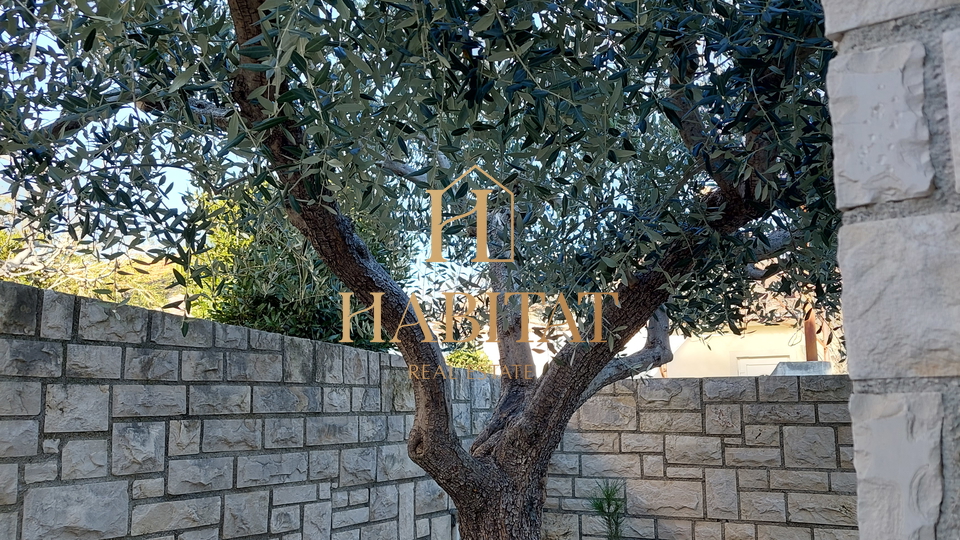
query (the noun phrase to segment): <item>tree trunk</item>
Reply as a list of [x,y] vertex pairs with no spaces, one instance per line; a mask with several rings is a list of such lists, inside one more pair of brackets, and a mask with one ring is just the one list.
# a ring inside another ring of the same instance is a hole
[[471,502],[458,504],[458,521],[461,540],[541,540],[545,492],[544,485],[546,477],[513,487],[507,486],[495,493],[476,492],[471,495]]

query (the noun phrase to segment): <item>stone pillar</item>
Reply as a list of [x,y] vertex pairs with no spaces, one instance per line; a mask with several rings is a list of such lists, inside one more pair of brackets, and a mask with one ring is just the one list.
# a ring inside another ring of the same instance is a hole
[[838,253],[844,282],[843,303],[850,371],[855,393],[850,402],[859,488],[858,514],[861,538],[873,540],[953,540],[960,537],[960,291],[960,11],[960,0],[824,0],[827,33],[839,51],[829,67],[828,90],[833,121],[837,204],[845,212]]

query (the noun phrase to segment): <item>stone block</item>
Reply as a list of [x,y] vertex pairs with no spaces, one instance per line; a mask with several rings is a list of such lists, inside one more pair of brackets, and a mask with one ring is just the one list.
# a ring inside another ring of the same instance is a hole
[[756,527],[754,524],[734,523],[724,523],[724,531],[726,540],[756,540]]
[[811,532],[809,528],[790,527],[766,525],[758,525],[758,540],[810,540],[811,536]]
[[38,454],[39,434],[39,422],[32,420],[6,420],[0,422],[0,457],[4,458],[34,456]]
[[859,540],[860,537],[857,529],[820,529],[818,528],[814,530],[814,540]]
[[122,347],[67,344],[66,373],[67,377],[84,378],[119,379],[121,375]]
[[237,457],[237,477],[236,484],[238,488],[298,482],[307,480],[308,466],[308,453],[287,453],[285,454],[268,454]]
[[697,482],[674,480],[640,480],[626,479],[627,511],[632,515],[650,515],[670,517],[704,518],[703,490],[701,482]]
[[215,345],[217,348],[244,349],[248,348],[248,329],[244,327],[224,324],[214,324]]
[[385,412],[414,412],[415,405],[412,384],[406,371],[393,370],[389,370],[384,373],[381,381],[382,405]]
[[262,421],[253,419],[216,419],[216,420],[204,420],[202,447],[203,452],[242,451],[256,450],[261,447],[262,433]]
[[658,530],[660,538],[668,540],[693,540],[693,533],[692,531],[693,525],[692,521],[680,520],[659,519],[658,522]]
[[319,451],[312,451],[309,455],[309,471],[311,480],[323,479],[324,480],[337,478],[339,474],[339,450],[323,450]]
[[339,483],[341,487],[363,484],[376,481],[377,455],[377,451],[376,447],[367,447],[363,448],[345,449],[340,452],[340,470]]
[[786,515],[784,497],[784,493],[758,492],[742,492],[739,494],[741,519],[745,521],[778,522],[786,522]]
[[960,56],[953,51],[960,50],[960,30],[949,30],[942,35],[942,45],[944,53],[944,76],[947,96],[951,137],[951,152],[954,174],[955,190],[960,192]]
[[761,489],[765,490],[770,488],[770,484],[768,480],[768,471],[764,470],[744,469],[738,469],[737,472],[739,487],[745,489]]
[[0,464],[0,505],[9,505],[16,504],[18,495],[18,466],[15,462],[8,464]]
[[826,376],[807,376],[799,378],[800,388],[800,397],[802,401],[833,401],[846,403],[848,401],[853,389],[851,380],[848,376],[842,375]]
[[265,534],[269,528],[270,506],[270,491],[255,491],[247,493],[229,493],[224,497],[223,506],[223,538],[239,538],[243,536],[251,536],[257,534]]
[[741,424],[742,420],[741,409],[739,405],[722,404],[724,405],[707,405],[705,408],[704,421],[707,434],[740,435],[741,431]]
[[940,507],[943,495],[943,482],[941,468],[941,436],[944,413],[941,394],[937,393],[902,393],[881,395],[853,394],[850,403],[856,452],[860,532],[862,538],[933,538],[940,515]]
[[287,506],[285,507],[276,507],[271,510],[270,525],[270,532],[274,534],[278,534],[301,529],[301,523],[300,506]]
[[24,483],[31,484],[41,482],[46,482],[56,480],[58,476],[58,465],[56,459],[47,459],[40,462],[33,462],[24,464]]
[[732,401],[736,402],[753,401],[757,400],[756,378],[750,377],[726,377],[722,378],[707,378],[703,379],[703,397],[705,402],[724,401]]
[[169,432],[169,455],[176,456],[196,454],[200,452],[201,432],[201,421],[194,419],[189,419],[185,420],[174,420],[170,421]]
[[748,404],[743,406],[745,422],[754,424],[807,423],[815,423],[816,419],[815,412],[815,404]]
[[298,486],[286,486],[273,489],[273,505],[287,505],[308,502],[312,502],[317,500],[317,486],[313,484]]
[[776,425],[747,425],[744,429],[744,444],[752,446],[779,446],[780,442],[780,427]]
[[66,442],[63,447],[61,459],[61,479],[66,480],[72,480],[102,477],[108,475],[108,449],[106,440],[72,440]]
[[697,522],[695,525],[695,536],[696,540],[722,540],[722,523],[716,522]]
[[780,448],[727,448],[725,451],[725,465],[739,467],[779,467],[781,464]]
[[276,448],[291,448],[302,447],[304,443],[304,419],[300,418],[266,418],[264,421],[264,447],[269,449]]
[[415,495],[415,514],[420,515],[443,511],[448,508],[448,498],[446,494],[433,479],[427,479],[416,482]]
[[107,304],[94,299],[80,298],[79,336],[85,340],[136,343],[144,342],[146,335],[147,319],[148,311],[137,307]]
[[268,350],[277,351],[281,350],[283,336],[279,334],[249,329],[249,341],[251,349]]
[[204,529],[195,530],[184,532],[178,535],[177,540],[220,540],[220,531],[216,528],[208,528]]
[[957,0],[914,0],[910,2],[902,2],[895,0],[857,0],[853,1],[837,0],[826,0],[824,4],[826,34],[832,39],[839,40],[843,33],[855,29],[897,19],[926,11],[957,4]]
[[186,414],[187,410],[186,399],[186,387],[171,385],[114,385],[113,417],[143,417],[176,416]]
[[283,381],[290,383],[310,383],[315,380],[314,369],[314,357],[313,342],[310,340],[286,336],[284,340]]
[[770,487],[775,490],[790,491],[828,491],[828,473],[816,471],[798,471],[774,470],[770,472]]
[[315,343],[315,355],[317,367],[316,374],[316,381],[330,384],[344,384],[343,371],[342,347],[327,343]]
[[643,475],[646,477],[662,477],[665,473],[664,458],[660,455],[642,455],[643,469]]
[[698,412],[641,412],[638,416],[638,421],[639,429],[646,432],[679,433],[701,433],[703,430],[703,421],[702,414]]
[[713,519],[738,519],[738,501],[736,496],[737,490],[737,471],[730,469],[705,469],[706,517]]
[[352,391],[352,410],[356,412],[377,412],[381,411],[381,392],[379,388],[361,387],[355,387],[351,389]]
[[843,495],[800,493],[789,493],[787,497],[790,522],[820,525],[847,526],[857,526],[857,496]]
[[848,472],[832,472],[830,475],[830,490],[835,492],[855,494],[857,485],[856,474]]
[[409,458],[405,444],[403,445],[387,445],[378,447],[377,472],[377,479],[379,482],[408,479],[424,476],[425,472]]
[[798,377],[774,376],[758,377],[759,397],[759,401],[772,402],[794,402],[799,400]]
[[328,387],[323,389],[323,411],[326,413],[347,413],[351,411],[351,396],[349,387]]
[[49,339],[66,340],[72,338],[74,309],[76,297],[72,295],[57,292],[50,290],[43,290],[43,307],[40,324],[40,337]]
[[165,494],[165,484],[163,478],[153,478],[151,479],[133,480],[131,490],[132,498],[136,500],[161,497]]
[[610,453],[619,451],[619,438],[617,433],[583,433],[571,431],[566,431],[563,436],[562,447],[565,452],[583,452],[587,453],[596,452],[601,452]]
[[176,381],[178,377],[178,369],[179,355],[178,351],[140,348],[128,348],[124,369],[124,378],[132,380]]
[[37,327],[37,311],[39,300],[39,289],[6,281],[0,281],[0,295],[4,300],[0,307],[0,333],[6,334],[35,335]]
[[556,451],[552,456],[548,469],[548,475],[579,475],[579,456],[572,454],[564,454]]
[[[580,526],[578,516],[573,514],[545,513],[543,517],[543,529],[544,537],[549,539],[566,540],[574,540],[582,538],[580,532]],[[429,531],[428,523],[423,529],[423,531]]]
[[178,495],[230,489],[233,484],[233,458],[223,456],[223,458],[189,459],[171,460],[168,465],[167,484],[167,492],[172,495]]
[[34,416],[40,414],[41,404],[41,383],[37,382],[15,381],[0,381],[0,416]]
[[310,417],[306,419],[306,444],[312,446],[322,445],[355,443],[359,441],[359,424],[357,416],[334,416],[330,417]]
[[162,471],[164,467],[165,451],[165,427],[163,422],[149,422],[147,423],[114,424],[112,442],[112,471],[114,475],[127,475]]
[[103,385],[71,385],[51,384],[46,386],[46,399],[44,425],[45,433],[64,432],[107,431],[109,427],[108,413],[109,409],[109,395],[110,387]]
[[331,503],[328,501],[305,505],[303,510],[302,527],[302,531],[304,538],[310,539],[314,538],[325,539],[330,537],[332,512]]
[[229,352],[227,356],[227,381],[250,381],[281,382],[283,373],[282,354],[276,353]]
[[18,514],[15,512],[0,512],[0,538],[17,538],[17,529],[19,521]]
[[667,462],[674,463],[700,465],[722,465],[721,439],[716,437],[706,437],[671,435],[665,435],[665,454]]
[[664,448],[664,436],[659,434],[653,434],[621,433],[620,451],[625,452],[652,453],[662,453]]
[[600,430],[613,430],[618,431],[635,430],[637,426],[637,403],[632,395],[599,395],[591,398],[580,408],[580,429],[589,431]]
[[362,526],[360,530],[360,536],[361,540],[371,539],[386,540],[398,540],[397,526],[396,522],[390,521],[392,522],[386,522]]
[[818,412],[818,418],[820,423],[840,423],[849,424],[851,420],[850,418],[848,404],[846,403],[839,403],[835,404],[832,403],[828,404],[821,404],[817,406]]
[[242,414],[251,412],[251,389],[247,386],[191,386],[189,391],[190,397],[190,414],[195,415],[228,414]]
[[369,509],[365,507],[348,510],[344,510],[333,513],[332,520],[332,527],[337,528],[356,526],[369,521]]
[[[34,488],[27,490],[24,499],[22,540],[78,539],[88,540],[124,537],[127,533],[128,503],[127,482],[121,481]],[[133,534],[141,534],[134,530]]]
[[378,442],[386,439],[387,432],[386,417],[382,416],[359,416],[359,438],[360,442]]
[[[960,364],[952,352],[960,338],[960,290],[955,287],[956,262],[960,256],[960,213],[925,215],[844,225],[841,230],[839,258],[846,285],[843,296],[847,345],[855,360],[848,365],[853,379],[916,377],[960,376]],[[884,253],[898,253],[894,261],[876,249],[882,245]],[[911,324],[903,325],[902,320],[910,320]]]
[[211,348],[214,342],[213,331],[213,322],[202,319],[185,319],[181,316],[167,313],[151,312],[153,319],[152,323],[151,340],[158,344],[184,347],[205,348]]
[[637,399],[641,409],[659,409],[692,410],[701,409],[700,379],[644,379],[638,386]]
[[198,351],[183,351],[181,362],[181,376],[184,381],[219,381],[223,379],[224,367],[224,353],[207,350],[202,350]]
[[783,445],[785,466],[793,468],[826,468],[833,469],[837,467],[836,437],[833,428],[827,427],[809,427],[787,426],[783,428]]
[[[221,506],[221,497],[202,498],[160,502],[151,504],[144,504],[134,507],[132,516],[131,535],[135,536],[160,532],[214,525],[220,522]],[[126,506],[124,505],[124,518],[126,518]]]
[[837,207],[844,210],[871,204],[925,197],[932,193],[934,169],[930,159],[930,137],[923,111],[924,98],[923,69],[925,53],[923,45],[916,40],[880,48],[839,55],[831,60],[827,82],[833,128],[835,180]]
[[[301,412],[314,413],[321,412],[322,400],[319,387],[260,386],[255,386],[253,392],[253,412],[258,413],[297,413]],[[349,399],[347,399],[346,410],[341,412],[349,412]]]
[[63,361],[63,349],[61,343],[8,339],[0,339],[0,375],[30,377],[59,377],[62,371]]
[[352,385],[364,385],[369,383],[368,372],[369,361],[367,351],[353,348],[343,348],[342,352],[344,383]]
[[583,476],[592,477],[617,478],[641,478],[641,460],[640,455],[634,454],[591,454],[581,456],[581,470]]

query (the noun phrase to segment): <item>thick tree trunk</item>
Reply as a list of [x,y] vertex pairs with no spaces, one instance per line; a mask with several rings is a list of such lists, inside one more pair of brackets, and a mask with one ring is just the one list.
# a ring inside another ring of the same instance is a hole
[[[541,540],[545,491],[544,486],[545,474],[543,478],[532,480],[525,485],[507,486],[495,493],[476,492],[471,495],[475,498],[472,502],[458,505],[458,520],[461,540]],[[458,494],[459,499],[465,494]]]

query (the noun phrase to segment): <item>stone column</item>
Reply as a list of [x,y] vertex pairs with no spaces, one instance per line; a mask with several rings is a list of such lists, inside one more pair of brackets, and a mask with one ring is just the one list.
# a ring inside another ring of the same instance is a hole
[[860,538],[874,540],[954,540],[960,532],[960,271],[960,0],[824,0],[827,33],[839,51],[829,67],[828,90],[833,121],[837,204],[844,212],[839,257],[844,283],[843,303],[850,371],[855,391],[851,404],[859,497],[858,506]]

